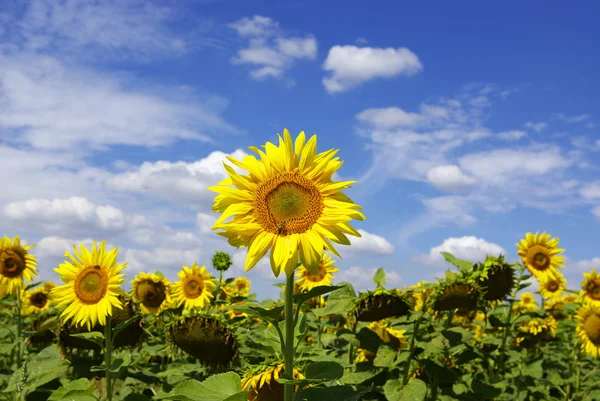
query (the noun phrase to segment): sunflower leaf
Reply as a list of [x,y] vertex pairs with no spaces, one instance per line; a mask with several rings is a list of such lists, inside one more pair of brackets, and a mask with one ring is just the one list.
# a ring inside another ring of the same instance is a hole
[[427,385],[421,379],[415,379],[408,382],[406,386],[402,386],[402,382],[397,379],[391,379],[386,382],[383,388],[383,392],[388,400],[407,401],[420,401],[424,399],[427,392]]
[[381,266],[376,272],[373,277],[373,281],[378,287],[382,287],[384,283],[385,285],[386,283],[386,275],[384,270]]
[[293,299],[297,302],[299,306],[310,299],[316,297],[321,296],[328,293],[342,288],[342,286],[319,286],[313,288],[309,291],[305,293],[293,295]]
[[133,323],[141,318],[141,314],[136,314],[127,320],[118,324],[115,328],[113,328],[112,336],[113,342],[119,333]]
[[99,347],[103,347],[104,341],[104,336],[102,333],[98,332],[86,332],[84,333],[70,334],[71,337],[80,338],[86,340],[95,344],[99,346]]
[[464,260],[458,259],[450,253],[446,252],[441,252],[446,261],[450,263],[459,268],[459,270],[464,271],[472,269],[473,267],[472,263],[468,261]]
[[266,309],[262,307],[257,305],[245,304],[246,305],[232,306],[228,309],[230,309],[246,313],[253,316],[259,317],[268,321],[274,323],[278,322],[280,318],[284,308],[284,306],[280,306],[274,307],[270,309]]
[[226,372],[228,373],[214,375],[201,382],[191,379],[178,384],[169,393],[156,395],[153,399],[160,400],[197,401],[247,401],[246,393],[242,391],[240,376],[233,372]]

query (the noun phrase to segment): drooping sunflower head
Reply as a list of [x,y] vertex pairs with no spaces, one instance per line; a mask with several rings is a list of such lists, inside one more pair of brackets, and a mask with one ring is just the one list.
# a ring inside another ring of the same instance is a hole
[[525,238],[520,241],[517,245],[518,250],[518,254],[522,259],[524,265],[533,275],[539,279],[551,276],[556,276],[559,270],[564,264],[564,257],[558,255],[564,252],[564,249],[558,248],[559,238],[551,239],[551,234],[541,233],[543,234],[536,233],[535,235],[531,233],[527,233]]
[[[362,208],[341,192],[355,181],[335,182],[330,179],[342,164],[335,149],[316,154],[317,139],[316,134],[306,141],[304,132],[300,133],[294,142],[285,128],[283,137],[279,136],[279,146],[266,142],[264,151],[254,147],[249,148],[261,157],[247,156],[241,161],[228,157],[230,162],[249,173],[241,176],[232,167],[224,165],[230,177],[214,187],[208,188],[218,193],[213,208],[214,212],[223,213],[212,228],[222,230],[218,234],[228,238],[230,244],[237,247],[249,246],[245,267],[247,272],[271,249],[271,266],[276,277],[283,269],[288,277],[292,275],[299,257],[303,266],[317,275],[324,248],[339,256],[331,242],[347,245],[351,244],[345,234],[361,236],[349,223],[353,219],[364,220],[364,215],[358,210]],[[232,216],[232,221],[224,222]]]
[[37,276],[36,264],[37,265],[36,257],[28,252],[35,246],[31,245],[22,244],[18,235],[12,241],[9,237],[5,236],[0,241],[0,285],[7,285],[7,293],[13,293],[17,287],[23,287],[23,283],[31,282],[32,279]]
[[578,325],[576,329],[576,333],[580,340],[582,350],[588,355],[596,359],[600,354],[600,306],[595,303],[587,303],[580,307],[577,312],[577,317]]
[[585,280],[582,281],[582,290],[580,295],[584,303],[592,303],[600,305],[600,276],[595,271],[595,269],[591,269],[590,273],[584,273]]
[[467,277],[456,276],[442,280],[434,290],[428,300],[429,305],[434,311],[439,312],[460,309],[474,310],[478,308],[478,303],[481,291],[478,285]]
[[22,309],[22,313],[25,315],[41,312],[48,309],[51,304],[50,295],[47,290],[43,287],[24,292]]
[[406,293],[402,293],[397,290],[387,290],[379,288],[373,292],[369,291],[360,295],[355,302],[354,315],[357,321],[368,322],[372,322],[381,320],[392,317],[397,317],[409,314],[412,307],[412,298]]
[[149,314],[153,314],[158,315],[164,310],[168,308],[171,302],[170,297],[170,290],[171,286],[168,280],[161,274],[150,274],[142,272],[136,276],[134,280],[131,282],[132,286],[131,294],[134,301],[140,303],[142,312]]
[[481,275],[480,286],[483,293],[483,299],[490,301],[494,301],[503,299],[509,295],[515,284],[515,270],[513,266],[504,261],[504,256],[500,255],[499,257],[487,256],[484,263],[476,265],[476,269],[480,269],[485,273]]
[[297,269],[296,274],[297,279],[296,282],[301,292],[305,292],[309,291],[313,288],[319,286],[328,286],[333,284],[333,273],[340,271],[334,266],[334,260],[328,255],[324,253],[320,262],[318,273],[313,273],[305,267],[301,266]]
[[193,310],[197,308],[205,308],[210,304],[216,285],[212,276],[207,270],[205,266],[200,267],[194,262],[191,268],[187,266],[182,266],[182,270],[178,273],[179,281],[173,284],[172,291],[172,296],[179,306],[183,304],[185,309],[189,310]]
[[76,325],[86,325],[89,329],[98,322],[102,325],[106,325],[106,317],[113,314],[113,308],[123,308],[118,296],[122,291],[119,286],[124,282],[124,275],[119,273],[128,263],[117,264],[118,247],[107,253],[105,240],[98,248],[95,240],[91,252],[81,243],[79,253],[77,247],[73,247],[75,256],[65,251],[65,256],[70,259],[61,264],[58,268],[54,269],[66,284],[52,288],[51,295],[53,300],[59,307],[66,306],[66,309],[62,312],[61,317],[65,321],[69,320]]
[[236,339],[233,334],[224,323],[214,317],[206,316],[193,316],[181,320],[171,325],[168,332],[169,340],[172,344],[193,357],[208,365],[216,365],[223,366],[237,361],[238,357],[238,344]]
[[552,299],[559,298],[563,293],[566,287],[567,281],[559,272],[554,276],[550,276],[541,278],[539,282],[539,291],[542,296],[546,299]]
[[[242,380],[242,389],[248,392],[248,401],[284,401],[284,386],[277,381],[282,373],[284,373],[284,366],[281,362],[280,364],[265,365],[261,365],[246,372]],[[297,380],[301,380],[305,378],[295,367],[293,370],[293,377]]]

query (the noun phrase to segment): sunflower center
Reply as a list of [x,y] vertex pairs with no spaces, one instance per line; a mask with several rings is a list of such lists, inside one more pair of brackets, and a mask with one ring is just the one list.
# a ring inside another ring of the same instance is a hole
[[548,269],[550,266],[551,260],[548,249],[540,245],[535,245],[530,248],[528,252],[527,257],[529,263],[534,269],[542,271]]
[[322,195],[315,185],[296,171],[296,172],[281,174],[261,184],[256,191],[254,202],[255,218],[265,231],[284,236],[292,234],[307,232],[320,217],[324,207]]
[[596,314],[592,314],[587,318],[583,324],[583,328],[588,338],[594,345],[599,346],[600,344],[600,315]]
[[108,276],[105,270],[96,265],[85,268],[76,278],[74,287],[76,295],[82,303],[90,305],[91,304],[96,304],[103,298],[107,291],[108,285]]
[[138,285],[137,292],[137,296],[141,301],[144,306],[154,308],[160,307],[166,297],[166,290],[164,285],[160,282],[156,283],[150,280],[142,282]]
[[589,297],[595,300],[600,300],[600,280],[592,280],[587,283],[586,288],[586,292]]
[[202,279],[197,277],[193,277],[188,279],[184,286],[187,298],[195,299],[202,294],[204,287]]
[[558,282],[554,280],[552,280],[547,283],[546,288],[549,292],[555,292],[559,290],[560,286]]
[[319,266],[319,273],[317,274],[312,274],[307,268],[305,272],[305,276],[306,280],[317,283],[322,281],[325,277],[327,273],[326,268],[322,262]]
[[32,305],[38,308],[42,308],[46,305],[48,298],[46,294],[42,292],[39,292],[34,294],[30,297],[30,301]]
[[8,278],[12,278],[20,276],[25,269],[26,265],[25,260],[23,256],[10,249],[5,249],[0,254],[0,275]]

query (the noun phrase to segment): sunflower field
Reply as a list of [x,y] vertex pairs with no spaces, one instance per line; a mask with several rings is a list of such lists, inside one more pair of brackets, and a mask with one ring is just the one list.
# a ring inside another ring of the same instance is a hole
[[[335,283],[335,256],[341,256],[334,244],[352,246],[348,236],[361,236],[350,221],[365,219],[361,207],[341,192],[354,182],[334,182],[331,177],[342,165],[334,149],[318,154],[316,135],[307,140],[302,131],[294,141],[286,129],[278,144],[267,142],[262,148],[250,147],[259,157],[228,158],[231,164],[248,173],[243,175],[225,163],[229,178],[208,189],[216,193],[213,210],[220,215],[212,228],[235,248],[248,247],[244,270],[250,270],[268,253],[274,277],[281,277],[281,298],[259,301],[247,277],[230,277],[231,259],[226,251],[218,252],[202,266],[193,261],[170,278],[160,271],[137,273],[125,292],[127,262],[119,259],[118,248],[108,249],[104,240],[89,247],[80,244],[65,252],[65,261],[55,268],[56,282],[36,280],[39,270],[34,245],[5,235],[0,241],[0,400],[140,401],[157,400],[209,401],[292,401],[567,400],[600,400],[600,276],[593,270],[583,275],[581,286],[570,290],[563,275],[565,260],[557,239],[546,233],[526,233],[516,247],[520,261],[508,262],[503,255],[491,255],[475,263],[442,253],[449,266],[444,278],[401,288],[389,288],[383,267],[374,276],[371,291],[358,292],[349,282]],[[537,282],[537,295],[527,289]]]

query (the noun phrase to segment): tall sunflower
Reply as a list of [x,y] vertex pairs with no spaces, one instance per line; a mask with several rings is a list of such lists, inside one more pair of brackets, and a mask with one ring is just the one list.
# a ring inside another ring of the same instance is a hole
[[152,314],[158,315],[170,305],[170,290],[171,286],[168,280],[161,274],[150,274],[142,272],[143,273],[138,274],[132,282],[132,297],[134,301],[140,303],[142,312]]
[[581,346],[583,351],[594,358],[598,358],[600,355],[600,305],[593,303],[583,304],[578,310],[577,315],[578,325],[576,329],[576,333],[581,341]]
[[18,288],[23,286],[24,282],[30,282],[33,278],[37,276],[36,268],[37,262],[35,256],[28,252],[35,246],[22,244],[18,235],[12,241],[9,237],[5,236],[0,240],[0,285],[7,285],[7,293],[12,293]]
[[518,250],[518,254],[522,259],[524,265],[536,278],[541,279],[558,275],[558,269],[564,266],[564,257],[557,255],[564,252],[564,249],[558,248],[559,238],[551,239],[551,234],[541,233],[543,234],[536,233],[535,235],[531,233],[527,233],[525,238],[520,241],[517,245]]
[[539,292],[545,299],[558,298],[563,294],[566,287],[567,281],[562,275],[563,274],[558,273],[553,277],[545,277],[540,279],[539,286]]
[[309,291],[313,288],[319,286],[328,286],[332,284],[333,280],[333,273],[340,271],[334,266],[334,262],[330,256],[324,253],[320,262],[318,273],[314,274],[304,266],[300,266],[296,272],[297,279],[296,281],[301,291]]
[[582,290],[580,293],[580,297],[583,302],[595,304],[600,307],[600,275],[597,274],[593,268],[589,273],[583,273],[585,278],[582,282]]
[[27,291],[24,291],[23,298],[22,313],[25,315],[41,312],[49,308],[51,304],[50,295],[48,291],[43,287],[41,288],[35,289]]
[[70,320],[77,325],[86,325],[89,331],[97,322],[104,326],[106,322],[106,317],[113,314],[113,307],[121,309],[123,305],[117,296],[122,292],[120,286],[124,281],[124,275],[119,273],[128,263],[117,264],[118,255],[118,247],[106,252],[106,242],[102,241],[99,249],[95,240],[91,252],[84,245],[80,243],[80,252],[73,246],[75,257],[66,251],[64,256],[70,259],[63,262],[59,267],[54,269],[66,284],[53,288],[51,292],[52,299],[59,306],[66,306],[60,317],[65,321]]
[[[267,141],[263,151],[255,147],[249,148],[260,156],[260,161],[254,156],[247,156],[241,161],[228,156],[229,161],[240,168],[248,171],[249,175],[240,175],[232,167],[225,165],[229,178],[208,189],[218,193],[213,208],[215,212],[222,213],[212,229],[222,229],[218,234],[226,237],[231,245],[238,247],[249,246],[245,266],[245,271],[251,270],[270,248],[271,269],[277,278],[283,269],[288,277],[292,275],[299,257],[302,265],[317,275],[324,248],[339,256],[331,241],[341,244],[351,245],[345,234],[361,236],[349,223],[353,219],[364,220],[365,216],[359,212],[362,208],[341,192],[356,181],[333,182],[331,177],[344,163],[336,157],[337,149],[316,154],[317,138],[314,134],[307,142],[303,131],[294,142],[286,128],[283,137],[279,136],[279,147]],[[233,216],[230,222],[224,221]]]
[[178,307],[184,303],[185,309],[192,310],[196,308],[203,308],[210,304],[216,285],[212,276],[207,270],[205,266],[200,267],[194,262],[191,268],[187,266],[182,266],[182,270],[178,273],[179,281],[173,284],[172,291],[172,296]]

